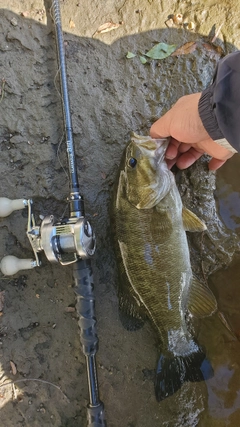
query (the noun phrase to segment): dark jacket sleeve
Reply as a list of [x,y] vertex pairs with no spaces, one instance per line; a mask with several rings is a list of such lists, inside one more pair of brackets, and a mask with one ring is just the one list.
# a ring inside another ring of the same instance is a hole
[[231,146],[239,152],[240,152],[240,51],[238,51],[228,55],[221,60],[220,60],[216,69],[212,84],[202,92],[198,107],[200,117],[206,130],[213,140],[219,140],[225,138]]

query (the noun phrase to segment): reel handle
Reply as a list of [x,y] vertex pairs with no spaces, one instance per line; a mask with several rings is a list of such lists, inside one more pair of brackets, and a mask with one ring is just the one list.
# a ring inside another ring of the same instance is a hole
[[28,204],[27,200],[25,199],[19,199],[11,200],[5,197],[0,197],[0,217],[5,217],[11,214],[13,211],[18,210],[25,208]]
[[14,256],[9,255],[2,258],[2,259],[0,263],[0,269],[3,274],[7,276],[13,275],[15,274],[20,270],[32,269],[33,268],[37,266],[37,262],[31,259],[20,259]]

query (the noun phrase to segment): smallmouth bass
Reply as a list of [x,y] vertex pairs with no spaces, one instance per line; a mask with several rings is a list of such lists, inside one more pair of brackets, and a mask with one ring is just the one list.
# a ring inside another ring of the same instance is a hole
[[192,274],[186,231],[202,231],[206,229],[205,225],[195,214],[184,208],[172,173],[168,168],[164,158],[169,139],[156,140],[132,134],[130,143],[127,147],[121,163],[114,203],[114,228],[116,252],[119,274],[118,296],[122,323],[130,330],[140,328],[146,318],[150,320],[159,338],[160,355],[157,367],[155,385],[156,399],[160,401],[175,393],[185,381],[202,381],[212,376],[212,368],[203,351],[187,328],[186,317],[188,313],[200,317],[209,316],[217,310],[216,300],[210,289],[198,281]]

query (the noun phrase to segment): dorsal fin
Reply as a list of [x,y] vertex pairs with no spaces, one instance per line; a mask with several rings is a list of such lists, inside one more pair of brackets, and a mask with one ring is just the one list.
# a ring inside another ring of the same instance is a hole
[[188,208],[183,207],[182,212],[183,225],[185,230],[185,231],[196,232],[201,232],[206,230],[207,229],[206,224],[197,217],[194,213],[187,209]]
[[189,292],[188,309],[191,314],[199,318],[209,316],[216,312],[217,308],[217,302],[215,297],[210,289],[206,286],[201,283],[197,278],[193,277],[192,280]]

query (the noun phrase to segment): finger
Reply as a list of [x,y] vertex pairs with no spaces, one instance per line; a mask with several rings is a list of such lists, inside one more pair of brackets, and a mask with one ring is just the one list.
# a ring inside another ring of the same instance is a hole
[[176,164],[177,158],[173,158],[175,159],[170,160],[172,159],[166,159],[166,162],[169,170]]
[[164,138],[170,136],[170,112],[171,110],[161,117],[151,126],[150,131],[150,136],[153,138]]
[[179,150],[178,148],[179,153],[184,153],[191,149],[192,148],[192,144],[185,143],[181,143],[179,146]]
[[192,148],[183,154],[181,154],[177,160],[176,164],[179,169],[184,169],[189,167],[190,166],[204,154],[200,152],[195,150],[196,149]]
[[171,139],[167,148],[165,156],[166,159],[173,159],[177,157],[179,148],[180,142],[172,138]]
[[173,138],[171,138],[171,139],[165,154],[166,159],[173,159],[180,155],[181,154],[186,152],[192,148],[192,145],[187,143],[184,143],[180,142]]
[[220,160],[213,158],[212,158],[209,163],[208,165],[209,169],[210,170],[214,171],[220,168],[226,161],[227,160]]
[[228,159],[233,156],[233,153],[224,147],[220,145],[211,139],[206,140],[196,144],[196,149],[198,150],[202,150],[211,156],[215,159],[220,159],[218,160],[224,161]]

